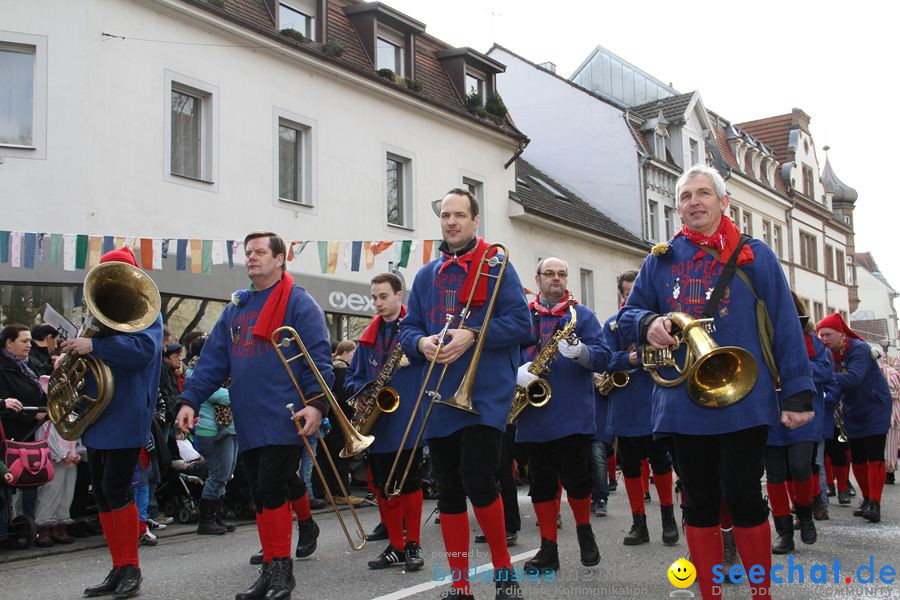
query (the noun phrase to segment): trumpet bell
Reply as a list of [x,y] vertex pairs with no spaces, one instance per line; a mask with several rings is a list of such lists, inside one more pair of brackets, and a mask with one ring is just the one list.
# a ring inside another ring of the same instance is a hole
[[711,350],[699,358],[689,369],[687,379],[687,391],[692,400],[701,406],[708,408],[721,408],[729,406],[744,398],[754,387],[758,374],[757,362],[751,353],[742,348],[731,346],[723,346]]

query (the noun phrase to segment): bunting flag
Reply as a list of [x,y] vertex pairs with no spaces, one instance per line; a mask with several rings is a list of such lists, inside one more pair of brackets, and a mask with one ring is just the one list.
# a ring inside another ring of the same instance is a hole
[[328,266],[328,241],[318,241],[317,243],[320,266],[320,270],[323,274],[327,272]]
[[121,248],[125,246],[126,238],[122,236],[117,236],[116,238],[115,236],[114,248],[112,249],[116,249]]
[[39,259],[42,263],[46,261],[46,252],[49,245],[50,239],[49,234],[43,233],[39,233],[37,236],[37,251]]
[[76,235],[75,248],[75,268],[81,270],[85,269],[87,260],[89,236],[82,234]]
[[423,266],[432,260],[432,254],[433,250],[434,242],[433,240],[425,240],[423,243],[422,260]]
[[35,260],[37,237],[36,233],[25,233],[23,240],[23,266],[27,269],[33,269]]
[[365,255],[365,261],[367,270],[371,270],[373,268],[375,259],[374,254],[372,250],[370,241],[363,241],[363,251]]
[[153,270],[153,240],[148,238],[141,238],[139,242],[141,259],[140,264],[144,270]]
[[9,263],[10,258],[9,254],[10,242],[10,231],[0,231],[0,263]]
[[60,267],[62,262],[63,234],[52,234],[50,242],[49,263],[54,267]]
[[376,241],[371,243],[371,248],[372,254],[376,256],[391,247],[395,242],[391,240],[383,240],[381,241]]
[[11,247],[10,251],[11,257],[11,266],[17,268],[21,267],[21,248],[22,232],[12,232],[10,245]]
[[191,261],[191,269],[192,273],[200,273],[202,270],[202,247],[201,240],[195,239],[191,239],[189,242]]
[[294,260],[300,254],[300,250],[295,253],[295,249],[302,244],[305,248],[305,243],[300,240],[292,240],[288,245],[288,250],[287,261],[289,262]]
[[398,268],[405,268],[408,266],[409,258],[412,247],[412,240],[403,240],[399,247]]
[[351,255],[352,253],[351,262],[351,268],[350,266],[352,272],[358,272],[360,267],[360,263],[363,243],[360,241],[353,241],[352,246]]
[[152,251],[153,255],[152,262],[152,268],[155,270],[162,270],[163,251],[163,247],[165,240],[159,239],[152,239]]
[[102,253],[105,254],[111,251],[115,250],[115,241],[113,236],[104,236],[102,246]]
[[92,268],[100,263],[102,244],[102,238],[99,236],[89,236],[88,249],[88,269]]
[[186,264],[187,248],[188,240],[184,239],[177,239],[176,262],[176,269],[183,272],[186,268]]
[[233,240],[227,240],[226,251],[229,268],[233,268],[234,264],[234,253],[238,244]]
[[202,240],[201,270],[202,273],[210,274],[212,270],[212,240]]
[[218,240],[211,242],[213,243],[212,254],[212,265],[221,265],[225,263],[225,257],[228,250],[227,245],[228,242],[223,240]]
[[340,242],[334,241],[327,242],[328,247],[328,251],[327,272],[333,275],[336,271],[340,246]]
[[338,242],[340,255],[343,259],[342,263],[346,270],[351,270],[352,250],[352,242],[348,241],[342,241]]
[[76,268],[76,255],[77,235],[63,235],[64,241],[64,270],[69,271],[74,271]]

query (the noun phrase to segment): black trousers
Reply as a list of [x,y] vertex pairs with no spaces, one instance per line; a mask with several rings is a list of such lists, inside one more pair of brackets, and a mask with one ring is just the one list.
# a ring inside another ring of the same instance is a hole
[[[369,453],[369,464],[371,468],[373,484],[380,494],[384,494],[385,485],[396,454],[392,453]],[[415,450],[415,455],[406,480],[401,490],[401,494],[409,494],[421,489],[423,457],[422,448]],[[404,449],[400,455],[394,481],[398,482],[402,477],[404,469],[409,460],[411,449]]]
[[886,441],[886,434],[880,434],[849,440],[851,456],[851,463],[857,464],[875,461],[884,461],[884,457]]
[[739,527],[752,527],[762,523],[768,518],[768,506],[762,495],[760,481],[764,471],[764,458],[768,427],[759,426],[724,434],[704,436],[673,434],[673,443],[680,476],[683,483],[685,507],[684,511],[686,524],[696,527],[711,527],[719,524],[719,513],[720,503],[724,497],[735,525]]
[[276,509],[289,500],[299,498],[306,490],[305,483],[297,475],[301,453],[301,445],[280,445],[264,446],[245,451],[241,454],[246,475],[251,488],[251,492],[257,513],[264,509]]
[[88,463],[91,477],[93,497],[100,512],[107,512],[124,508],[134,500],[131,485],[141,448],[133,448],[105,450],[88,448]]
[[518,532],[521,528],[521,519],[518,504],[518,491],[512,469],[514,456],[516,452],[515,445],[516,426],[508,425],[502,439],[501,446],[500,465],[496,476],[500,487],[500,493],[504,507],[505,526],[508,533]]
[[668,453],[668,444],[659,439],[654,439],[651,435],[634,437],[618,436],[618,443],[623,475],[628,478],[636,478],[641,476],[641,461],[648,457],[653,473],[658,475],[669,472],[672,467],[672,462]]
[[556,499],[560,480],[567,494],[573,498],[582,499],[590,497],[593,486],[591,467],[591,447],[594,436],[585,434],[575,434],[551,441],[536,443],[532,442],[523,444],[527,449],[529,456],[530,495],[533,503],[540,503]]
[[500,450],[503,432],[481,424],[461,429],[448,436],[440,438],[431,438],[428,443],[439,497],[438,506],[440,512],[450,514],[459,514],[467,511],[466,496],[470,499],[474,507],[487,507],[499,497],[499,487],[496,480],[496,475],[500,462]]
[[836,426],[831,434],[833,434],[831,439],[825,439],[825,451],[831,462],[832,466],[842,467],[848,465],[846,454],[845,452],[848,446],[848,442],[842,442],[838,441],[839,432]]
[[[816,442],[807,441],[785,446],[766,446],[765,453],[765,465],[767,481],[771,483],[782,483],[788,480],[804,481],[812,476],[812,463],[814,459]],[[816,495],[818,490],[813,490]]]

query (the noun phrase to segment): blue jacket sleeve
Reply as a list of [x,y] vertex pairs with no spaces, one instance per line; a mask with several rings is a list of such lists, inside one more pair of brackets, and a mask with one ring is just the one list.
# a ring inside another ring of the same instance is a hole
[[614,318],[606,322],[603,327],[603,333],[605,344],[612,352],[609,362],[606,368],[607,371],[612,372],[631,369],[631,365],[629,361],[629,352],[616,350],[619,346],[619,339],[616,330],[612,330],[612,323],[616,322]]
[[532,337],[532,322],[531,315],[520,279],[511,264],[507,264],[499,293],[494,306],[494,313],[490,320],[487,338],[484,342],[484,348],[490,350],[502,349],[528,343]]
[[420,338],[429,334],[425,320],[425,311],[423,298],[427,297],[429,286],[428,278],[432,272],[431,264],[418,272],[410,289],[407,306],[407,316],[400,322],[399,329],[400,342],[408,356],[423,356],[418,350],[418,343]]
[[161,346],[162,338],[161,331],[153,325],[143,330],[131,333],[118,333],[105,337],[92,340],[93,346],[92,355],[111,366],[127,370],[138,371],[148,366],[156,354],[161,354],[162,350]]
[[230,333],[227,326],[230,321],[230,311],[227,306],[210,333],[203,347],[202,353],[190,377],[186,379],[179,403],[186,400],[197,412],[202,403],[218,390],[230,373],[231,369],[230,364]]
[[649,317],[661,313],[656,292],[654,288],[653,275],[654,268],[658,261],[656,257],[650,255],[645,260],[634,283],[633,287],[625,306],[618,312],[617,319],[619,335],[628,343],[633,343],[637,346],[644,344],[646,340],[641,339],[641,323]]
[[837,406],[841,399],[841,394],[840,390],[832,374],[832,378],[825,382],[824,387],[824,405],[826,410],[831,411]]
[[875,362],[871,357],[871,352],[867,344],[862,343],[858,344],[852,344],[847,356],[847,363],[846,372],[835,374],[835,378],[838,385],[841,389],[845,389],[858,387],[869,373],[870,369],[877,366]]

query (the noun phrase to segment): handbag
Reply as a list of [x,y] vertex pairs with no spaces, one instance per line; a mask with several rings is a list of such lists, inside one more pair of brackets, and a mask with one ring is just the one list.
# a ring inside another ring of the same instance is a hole
[[233,419],[230,405],[213,404],[214,414],[214,420],[218,426],[227,427],[231,424]]
[[19,488],[36,487],[46,484],[54,478],[54,467],[50,455],[50,450],[47,441],[52,427],[47,427],[43,439],[27,442],[6,439],[6,433],[0,420],[0,446],[2,446],[2,457],[13,477],[13,481],[8,485]]

